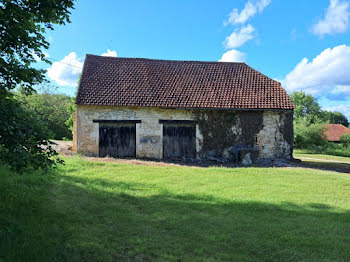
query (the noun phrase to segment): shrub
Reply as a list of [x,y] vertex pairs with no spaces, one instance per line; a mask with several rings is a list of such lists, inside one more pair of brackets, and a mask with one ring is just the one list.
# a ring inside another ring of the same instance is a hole
[[32,168],[37,169],[44,168],[48,168],[62,162],[59,158],[54,158],[57,156],[57,152],[52,148],[53,143],[47,139],[48,130],[45,124],[33,113],[23,108],[23,107],[17,100],[10,98],[0,98],[0,163],[8,165],[13,169],[17,171],[22,171],[26,168]]
[[296,148],[324,147],[327,143],[326,137],[325,134],[326,127],[325,125],[317,124],[306,125],[303,121],[298,122],[294,123],[294,143]]
[[19,100],[24,108],[28,111],[35,113],[40,120],[46,125],[49,131],[48,136],[51,139],[62,139],[65,137],[72,140],[72,134],[71,130],[67,127],[65,123],[70,117],[71,113],[67,111],[68,106],[70,108],[74,102],[71,97],[62,94],[58,94],[42,93],[40,94],[34,93],[30,95],[24,95],[18,92],[15,97]]
[[345,134],[340,137],[340,141],[344,146],[349,147],[350,147],[350,133],[346,134]]

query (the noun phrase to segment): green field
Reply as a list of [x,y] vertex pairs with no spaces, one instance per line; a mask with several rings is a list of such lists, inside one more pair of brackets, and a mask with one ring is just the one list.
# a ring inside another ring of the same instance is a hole
[[18,175],[0,167],[0,261],[350,261],[350,176],[346,174],[315,169],[289,168],[211,168],[148,165],[91,161],[78,157],[65,157],[66,164],[52,174],[32,174]]
[[302,150],[295,150],[294,154],[294,158],[300,159],[302,160],[304,165],[307,166],[314,168],[326,169],[331,170],[335,170],[341,172],[345,172],[350,174],[350,157],[335,156],[331,155],[317,154],[309,154]]
[[299,158],[306,158],[311,159],[322,160],[328,162],[336,161],[337,162],[349,163],[350,165],[350,157],[335,156],[331,155],[316,154],[312,153],[312,154],[306,152],[302,150],[294,150],[294,157]]

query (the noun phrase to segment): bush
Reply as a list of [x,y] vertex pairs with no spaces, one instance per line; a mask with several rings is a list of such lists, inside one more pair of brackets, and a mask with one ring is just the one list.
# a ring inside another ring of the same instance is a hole
[[49,131],[47,136],[51,139],[58,139],[62,140],[64,136],[65,137],[72,140],[72,132],[69,128],[65,123],[70,117],[71,113],[66,110],[74,105],[74,101],[71,97],[61,94],[57,94],[43,93],[39,94],[35,93],[30,95],[25,95],[17,92],[16,97],[21,103],[25,109],[34,113],[47,127]]
[[296,148],[303,148],[322,147],[326,145],[327,144],[326,135],[325,137],[326,125],[316,124],[307,125],[304,121],[301,121],[299,122],[294,123],[294,144]]
[[337,148],[329,147],[331,148],[326,147],[322,153],[322,154],[338,156],[346,157],[350,157],[350,152],[349,148],[341,147]]
[[349,147],[350,147],[350,133],[346,134],[345,134],[340,137],[340,141],[344,146]]
[[48,168],[63,162],[59,158],[55,158],[58,154],[52,147],[53,143],[47,139],[48,130],[44,123],[33,113],[27,110],[16,100],[10,97],[0,97],[0,163],[8,165],[13,169],[17,171],[22,171],[27,168],[35,168],[33,169]]
[[[68,127],[72,135],[73,130],[74,120],[74,116],[76,109],[75,98],[71,98],[71,102],[66,109],[67,113],[69,114],[69,118],[68,119],[65,123],[66,126]],[[72,136],[70,136],[70,141],[72,138]]]

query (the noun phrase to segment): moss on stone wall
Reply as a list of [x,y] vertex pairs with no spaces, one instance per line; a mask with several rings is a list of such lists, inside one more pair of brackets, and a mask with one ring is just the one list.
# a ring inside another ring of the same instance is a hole
[[201,144],[202,152],[206,153],[210,151],[216,156],[222,156],[223,150],[234,144],[236,140],[236,136],[233,128],[236,123],[236,116],[235,112],[230,111],[208,110],[203,111],[195,113],[197,123],[200,131],[203,137],[202,146]]
[[263,111],[241,111],[243,112],[239,112],[240,126],[242,131],[240,136],[236,142],[240,145],[252,147],[256,145],[256,136],[258,133],[263,127]]
[[293,143],[293,135],[294,137],[293,128],[293,112],[288,112],[285,114],[285,118],[283,122],[282,129],[280,130],[283,135],[283,137],[291,146]]
[[290,149],[291,148],[289,157],[292,158],[293,156],[293,142],[294,138],[293,119],[293,112],[289,112],[285,113],[280,130],[280,132],[282,133],[284,140],[290,145]]
[[256,135],[263,127],[263,111],[251,111],[247,112],[241,111],[230,111],[208,110],[195,113],[199,129],[203,137],[201,146],[202,150],[202,157],[210,154],[216,157],[222,157],[226,149],[238,147],[254,147],[256,144]]

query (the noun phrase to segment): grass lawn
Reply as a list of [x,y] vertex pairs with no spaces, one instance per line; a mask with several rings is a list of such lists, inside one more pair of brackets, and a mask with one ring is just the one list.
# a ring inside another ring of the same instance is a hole
[[329,161],[334,161],[346,163],[350,163],[350,157],[346,157],[329,155],[320,154],[308,153],[302,150],[294,150],[294,154],[293,154],[295,158],[306,158]]
[[350,174],[350,157],[345,157],[329,155],[308,153],[302,150],[295,150],[293,156],[298,159],[301,159],[305,165],[316,168],[322,168],[327,169],[336,170],[348,173]]
[[350,176],[343,173],[299,168],[210,168],[142,165],[119,163],[93,162],[77,157],[68,157],[65,166],[61,166],[54,174],[17,175],[0,166],[0,261],[350,261]]
[[326,157],[329,156],[336,156],[348,158],[350,157],[350,149],[348,146],[347,148],[342,146],[341,144],[334,144],[329,142],[327,146],[324,148],[322,152],[317,151],[319,150],[301,149],[294,149],[294,153],[299,154],[309,154],[326,155]]

